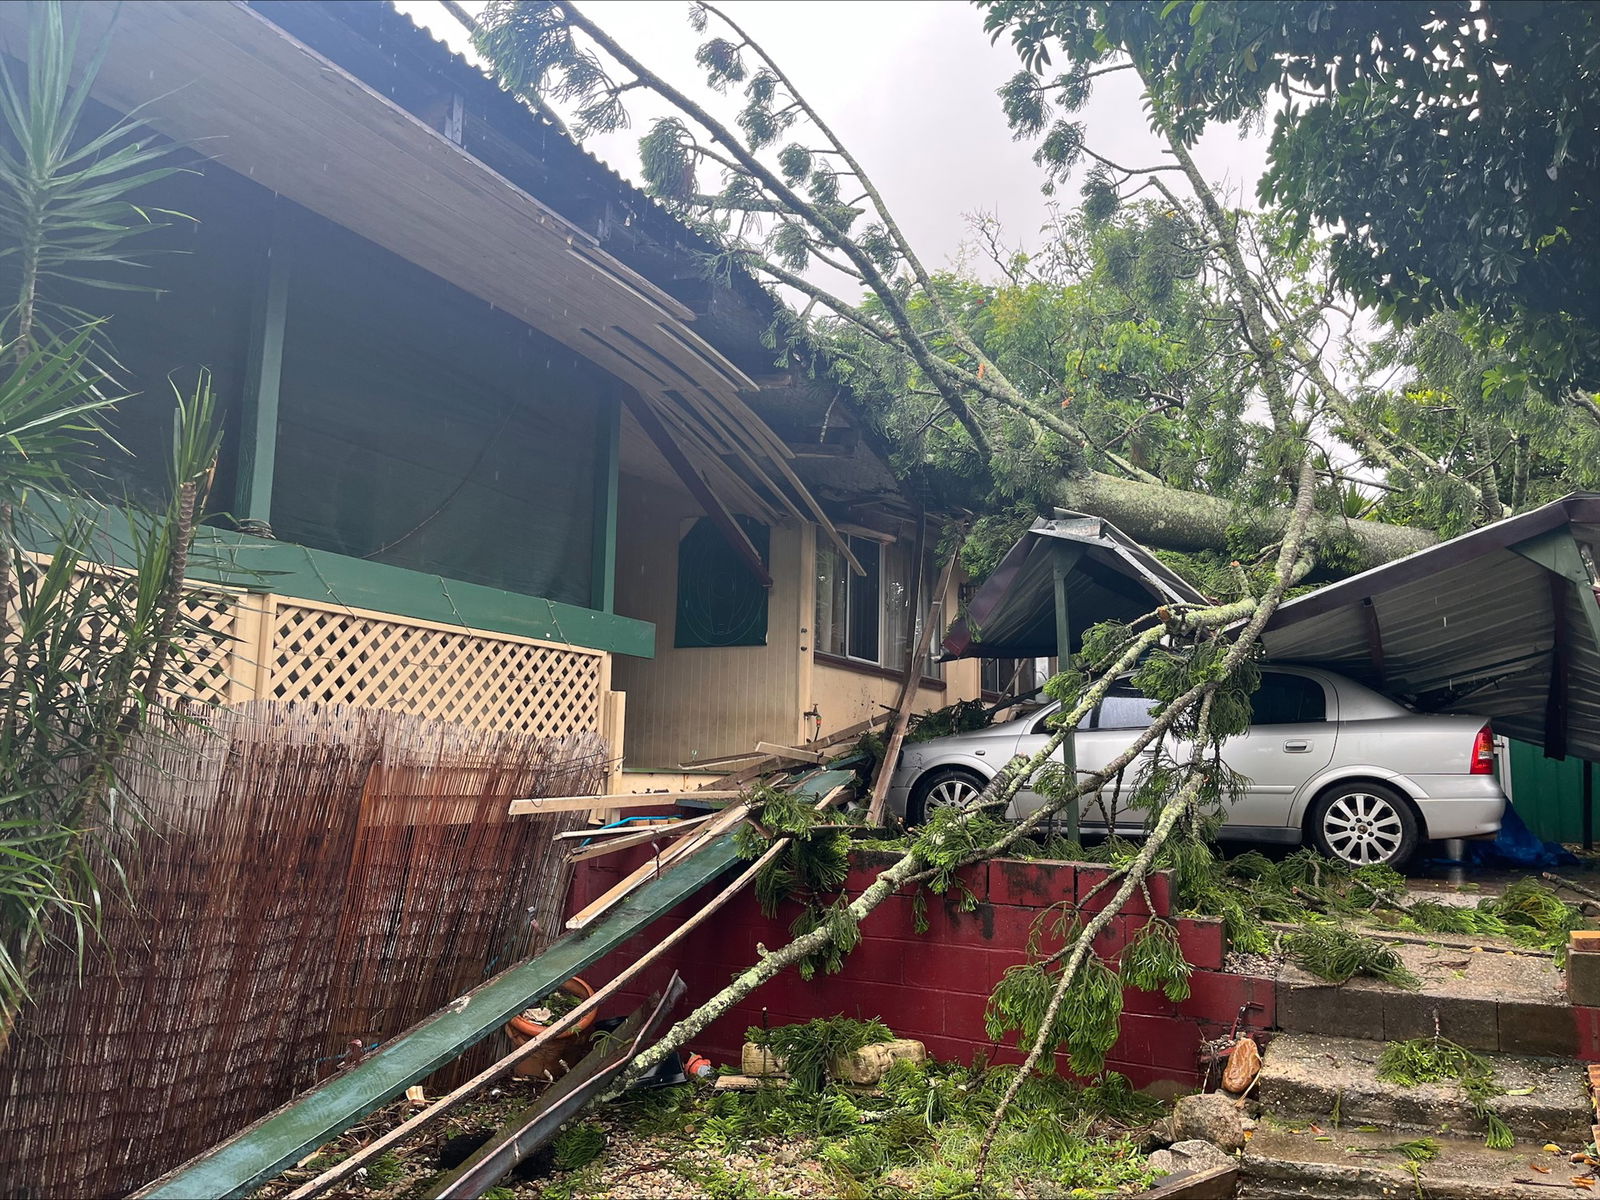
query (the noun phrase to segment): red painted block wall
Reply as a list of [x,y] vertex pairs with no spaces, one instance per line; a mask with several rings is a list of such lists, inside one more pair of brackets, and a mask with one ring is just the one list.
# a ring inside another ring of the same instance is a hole
[[[909,893],[890,897],[864,921],[862,943],[846,958],[842,972],[803,980],[792,968],[770,981],[691,1041],[691,1047],[718,1063],[736,1064],[748,1026],[792,1024],[828,1014],[881,1019],[899,1035],[921,1040],[936,1058],[959,1061],[1020,1061],[1013,1034],[997,1044],[986,1035],[984,1012],[988,995],[1006,968],[1026,961],[1029,938],[1044,910],[1071,896],[1088,912],[1102,909],[1114,888],[1090,897],[1106,868],[1062,862],[998,860],[970,868],[962,876],[974,907],[965,913],[956,893],[925,897],[925,932],[918,932],[915,903]],[[1199,1051],[1205,1041],[1229,1033],[1246,1005],[1241,1030],[1271,1029],[1274,1017],[1272,981],[1223,973],[1222,927],[1214,921],[1181,919],[1176,922],[1185,954],[1194,968],[1189,999],[1174,1003],[1161,994],[1125,990],[1121,1037],[1107,1064],[1141,1087],[1163,1079],[1191,1086],[1200,1083]],[[679,1015],[711,996],[757,959],[761,947],[777,948],[789,940],[797,904],[768,919],[748,892],[737,897],[631,985],[615,1009],[625,1012],[663,984],[674,968],[681,972],[689,989]],[[1097,949],[1111,960],[1152,915],[1169,916],[1170,880],[1163,874],[1150,880],[1150,905],[1136,895],[1101,936]],[[577,864],[568,910],[577,911],[645,859],[640,852],[622,852]],[[699,901],[691,900],[584,973],[597,986],[681,924]],[[858,894],[892,858],[858,854],[846,890]],[[1046,928],[1039,945],[1053,944]]]

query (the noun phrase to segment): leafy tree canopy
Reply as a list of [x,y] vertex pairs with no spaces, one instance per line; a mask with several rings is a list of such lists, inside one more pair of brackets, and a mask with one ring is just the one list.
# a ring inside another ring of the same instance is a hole
[[[1575,268],[1600,253],[1600,120],[1600,6],[1551,0],[1256,0],[1225,4],[1194,0],[980,0],[992,35],[1009,34],[1026,68],[1003,93],[1018,134],[1043,135],[1042,156],[1070,167],[1082,142],[1082,127],[1052,112],[1052,99],[1069,113],[1082,106],[1096,74],[1128,62],[1139,70],[1156,113],[1176,137],[1191,144],[1209,124],[1273,113],[1269,168],[1258,186],[1261,202],[1286,208],[1302,237],[1316,224],[1334,231],[1328,250],[1340,279],[1358,299],[1408,323],[1443,309],[1470,309],[1479,319],[1463,330],[1555,388],[1600,388],[1600,276]],[[1067,61],[1066,71],[1045,79],[1054,49]]]

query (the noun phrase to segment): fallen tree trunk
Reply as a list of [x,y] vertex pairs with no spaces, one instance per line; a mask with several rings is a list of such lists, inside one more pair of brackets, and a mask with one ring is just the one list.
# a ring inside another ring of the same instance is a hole
[[[1086,470],[1064,479],[1059,487],[1057,505],[1107,519],[1131,537],[1153,548],[1190,552],[1223,550],[1238,540],[1265,546],[1280,541],[1294,514],[1292,508],[1245,508],[1218,497]],[[1378,566],[1435,544],[1439,539],[1433,531],[1364,520],[1349,520],[1321,513],[1312,515],[1307,531],[1319,548],[1314,576],[1343,576]]]

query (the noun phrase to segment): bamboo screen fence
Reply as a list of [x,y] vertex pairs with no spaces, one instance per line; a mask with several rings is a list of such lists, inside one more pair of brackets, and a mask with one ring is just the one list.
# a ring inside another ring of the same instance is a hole
[[593,793],[607,775],[608,747],[592,732],[557,738],[470,729],[392,712],[256,701],[202,713],[210,728],[190,727],[151,738],[131,762],[125,786],[147,818],[119,833],[131,871],[127,893],[107,895],[102,941],[90,948],[81,976],[65,948],[48,954],[35,975],[35,995],[0,1063],[0,1195],[46,1197],[120,1196],[170,1168],[335,1070],[351,1042],[380,1043],[543,944],[557,927],[568,878],[551,835],[584,819],[582,814],[509,818],[508,801],[519,796]]

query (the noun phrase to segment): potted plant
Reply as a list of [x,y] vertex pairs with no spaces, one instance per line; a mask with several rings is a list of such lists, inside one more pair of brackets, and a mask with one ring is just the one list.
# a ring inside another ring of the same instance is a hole
[[[503,1028],[515,1048],[522,1046],[594,994],[594,989],[580,978],[574,977],[507,1022]],[[571,1046],[586,1034],[596,1017],[596,1010],[590,1010],[569,1028],[517,1063],[513,1072],[520,1077],[554,1076],[563,1060],[571,1065]]]

